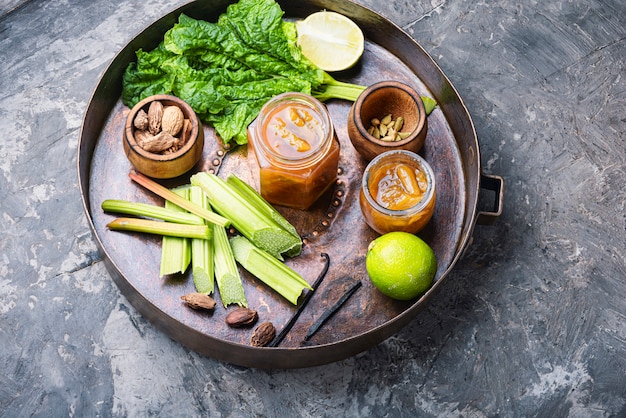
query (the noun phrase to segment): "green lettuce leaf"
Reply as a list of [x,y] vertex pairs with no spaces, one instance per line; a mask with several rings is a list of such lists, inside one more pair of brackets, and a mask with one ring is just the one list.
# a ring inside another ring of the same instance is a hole
[[128,65],[124,74],[122,100],[130,108],[144,98],[156,94],[172,94],[184,100],[191,106],[202,121],[214,127],[221,138],[226,142],[233,140],[238,144],[247,144],[246,127],[254,120],[264,103],[274,96],[285,92],[294,91],[310,94],[324,101],[335,97],[354,101],[365,87],[338,82],[325,72],[316,67],[304,57],[296,44],[297,36],[295,23],[283,20],[284,12],[274,0],[242,0],[227,7],[227,12],[219,17],[216,23],[194,19],[182,13],[176,25],[167,31],[161,44],[151,52],[136,51],[137,61]]

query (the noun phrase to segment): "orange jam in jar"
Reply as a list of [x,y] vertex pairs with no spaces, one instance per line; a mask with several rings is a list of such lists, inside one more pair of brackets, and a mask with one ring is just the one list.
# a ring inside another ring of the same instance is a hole
[[327,108],[318,100],[303,93],[283,93],[273,98],[264,105],[258,116],[248,129],[248,142],[253,150],[260,174],[260,193],[269,203],[300,209],[307,209],[336,181],[340,149]]
[[360,194],[360,202],[361,210],[368,225],[380,234],[395,231],[401,231],[413,233],[419,232],[429,222],[434,212],[436,199],[434,174],[429,164],[421,157],[413,152],[400,150],[386,152],[376,157],[369,163],[364,172]]

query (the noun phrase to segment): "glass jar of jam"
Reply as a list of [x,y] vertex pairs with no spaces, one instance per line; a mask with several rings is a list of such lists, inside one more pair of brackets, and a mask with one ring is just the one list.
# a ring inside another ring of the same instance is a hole
[[402,231],[412,233],[418,233],[429,221],[433,215],[436,201],[435,180],[434,174],[429,164],[421,157],[413,152],[401,150],[394,150],[380,154],[370,162],[364,171],[360,193],[360,204],[361,210],[368,225],[380,234],[395,231]]
[[300,93],[283,93],[271,99],[264,105],[255,121],[248,127],[248,142],[254,152],[260,175],[260,193],[269,203],[299,209],[307,209],[336,181],[340,149],[328,111],[320,101],[308,95]]

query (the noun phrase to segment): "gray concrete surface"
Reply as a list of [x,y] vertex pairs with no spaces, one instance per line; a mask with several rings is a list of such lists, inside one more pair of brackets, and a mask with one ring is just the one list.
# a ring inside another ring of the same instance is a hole
[[30,1],[12,12],[15,2],[3,2],[0,28],[0,302],[0,417],[49,416],[381,417],[452,416],[626,417],[626,33],[626,4],[621,0],[531,1],[359,0],[403,27],[434,57],[465,99],[477,129],[485,172],[502,175],[506,182],[504,211],[494,226],[477,226],[473,243],[436,300],[400,333],[363,353],[333,364],[300,370],[266,371],[237,367],[200,356],[171,340],[137,313],[112,282],[95,247],[80,202],[76,173],[76,150],[83,113],[105,65],[145,26],[184,2],[148,0]]
[[14,11],[22,5],[28,2],[26,1],[28,0],[4,0],[0,5],[0,15],[4,15],[9,14],[9,13]]

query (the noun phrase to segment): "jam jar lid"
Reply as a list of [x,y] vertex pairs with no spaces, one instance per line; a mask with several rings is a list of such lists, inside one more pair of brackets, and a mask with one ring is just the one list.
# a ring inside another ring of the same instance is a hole
[[[274,164],[287,167],[297,167],[313,165],[317,163],[321,160],[331,147],[334,134],[334,130],[329,113],[324,104],[317,99],[307,94],[296,92],[288,92],[277,95],[264,104],[258,116],[254,122],[254,142],[255,148],[260,150],[265,156],[270,158]],[[280,152],[274,147],[270,146],[265,138],[267,134],[268,123],[283,106],[287,106],[293,104],[304,107],[311,110],[317,116],[316,120],[319,121],[319,137],[314,145],[307,150],[302,152],[297,155],[286,155]]]

